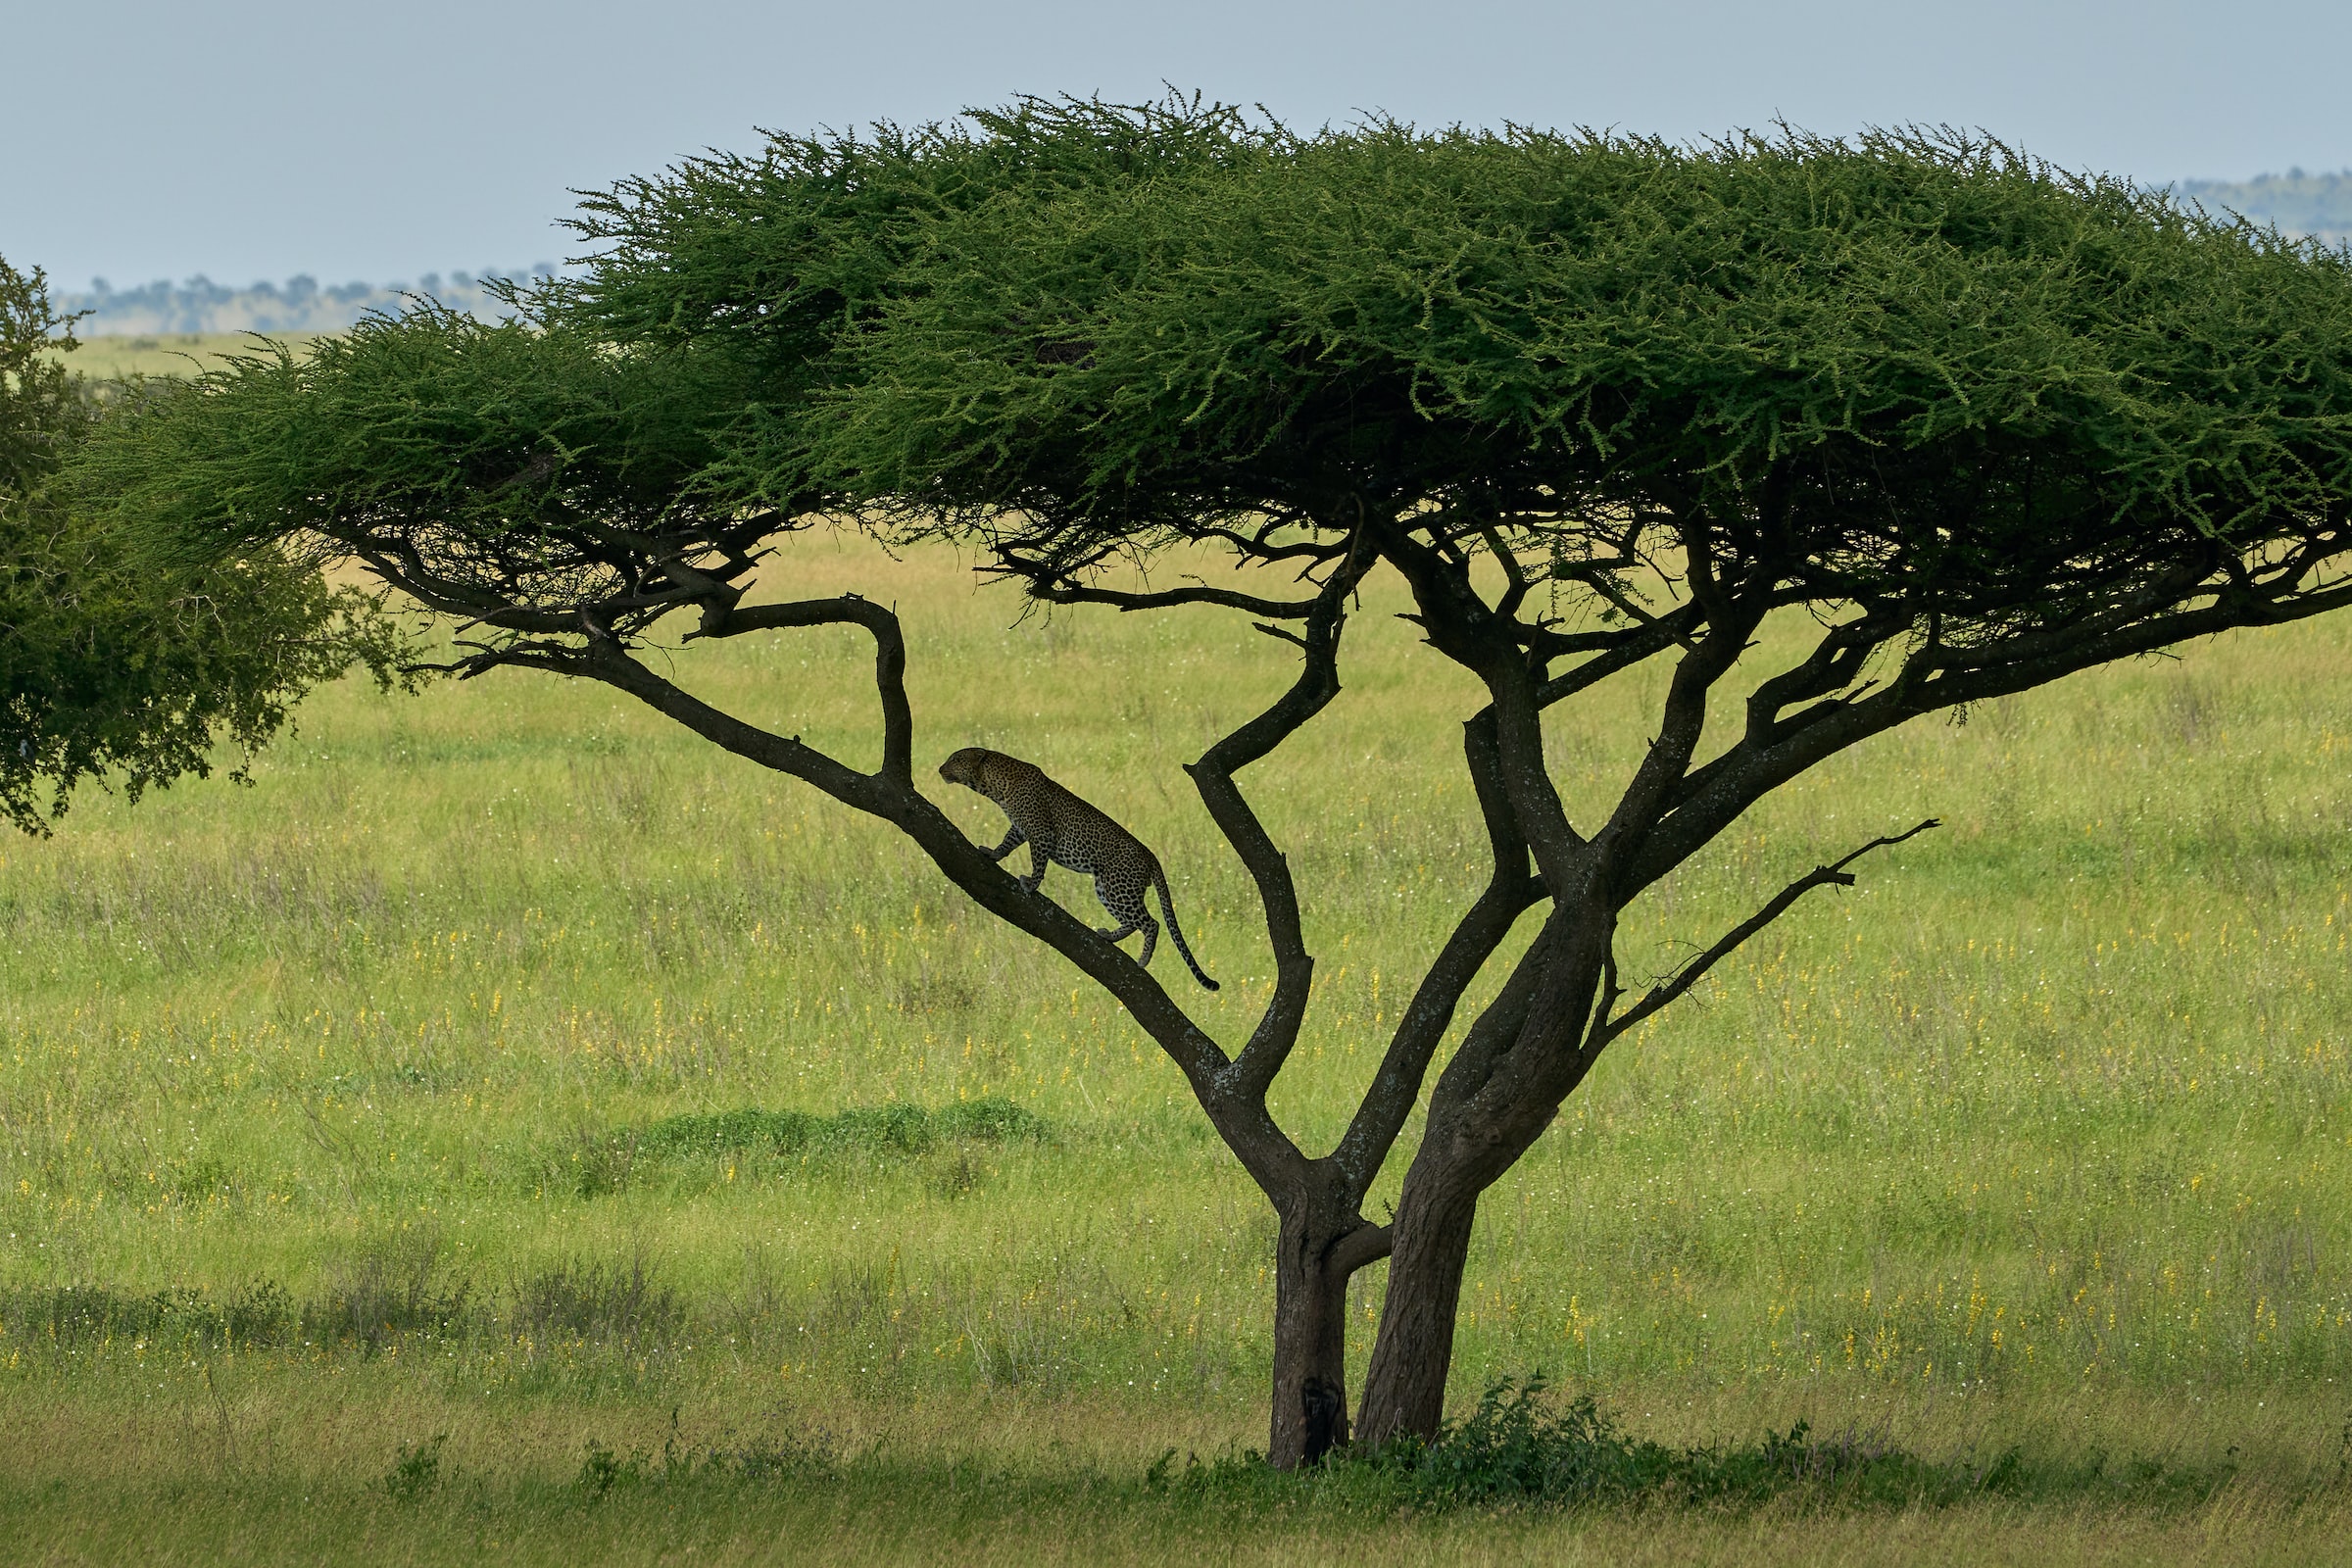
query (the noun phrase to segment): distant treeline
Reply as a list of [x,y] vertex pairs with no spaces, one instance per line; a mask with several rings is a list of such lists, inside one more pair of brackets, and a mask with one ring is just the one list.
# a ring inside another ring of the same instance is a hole
[[553,274],[553,264],[542,263],[523,272],[429,272],[416,279],[377,284],[357,281],[322,287],[314,276],[300,273],[281,284],[266,281],[235,289],[199,275],[177,284],[162,279],[133,289],[115,289],[105,278],[96,278],[87,293],[56,296],[61,310],[87,314],[75,328],[81,335],[215,333],[250,330],[268,332],[330,332],[348,329],[368,312],[397,312],[406,296],[428,295],[451,309],[492,319],[507,313],[490,285]]
[[2196,201],[2218,217],[2225,211],[2236,213],[2260,224],[2274,224],[2287,233],[2311,235],[2336,245],[2352,238],[2352,170],[2313,174],[2295,167],[2282,174],[2263,174],[2246,181],[2190,179],[2175,182],[2175,194]]

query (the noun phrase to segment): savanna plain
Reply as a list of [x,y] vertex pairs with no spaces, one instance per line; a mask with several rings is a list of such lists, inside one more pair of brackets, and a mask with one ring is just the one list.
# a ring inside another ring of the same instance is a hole
[[[137,376],[183,376],[220,368],[226,359],[262,350],[265,340],[257,333],[104,333],[82,338],[74,351],[63,361],[71,370],[97,381]],[[268,340],[304,352],[318,334],[306,333],[272,334]]]
[[[1629,972],[1660,973],[1817,862],[1932,814],[1945,826],[1862,862],[1856,889],[1814,895],[1610,1056],[1481,1209],[1452,1381],[1455,1405],[1532,1372],[1678,1452],[1789,1431],[2002,1483],[1888,1499],[1785,1488],[1760,1501],[1432,1508],[1353,1479],[1253,1477],[1239,1456],[1263,1439],[1273,1217],[1143,1036],[1057,959],[979,913],[890,834],[603,691],[514,672],[400,698],[354,680],[318,695],[251,777],[78,803],[54,839],[6,846],[0,890],[0,1548],[14,1560],[1632,1562],[2343,1560],[2352,1514],[2352,616],[2211,642],[1899,731],[1804,777],[1634,910]],[[1157,849],[1215,997],[1160,956],[1160,977],[1229,1044],[1264,1002],[1268,965],[1249,885],[1179,768],[1291,679],[1287,651],[1237,620],[1032,614],[942,549],[902,555],[817,532],[779,553],[765,591],[894,597],[909,628],[920,757],[981,743],[1037,760]],[[1316,1005],[1276,1109],[1310,1150],[1336,1138],[1420,968],[1482,878],[1483,836],[1458,759],[1467,681],[1416,642],[1384,584],[1349,630],[1342,698],[1244,784],[1293,859],[1319,961]],[[871,648],[843,632],[677,651],[668,667],[725,708],[872,765]],[[1607,800],[1645,741],[1658,677],[1637,673],[1550,730],[1571,805]],[[1353,1364],[1371,1345],[1379,1267],[1355,1284]],[[935,785],[976,839],[1000,836],[993,807]],[[1056,870],[1048,889],[1092,913],[1085,883]]]

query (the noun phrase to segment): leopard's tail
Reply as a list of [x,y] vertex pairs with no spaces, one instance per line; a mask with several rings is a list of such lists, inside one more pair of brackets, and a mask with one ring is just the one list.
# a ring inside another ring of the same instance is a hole
[[1157,892],[1167,931],[1175,947],[1195,976],[1203,987],[1213,992],[1220,989],[1219,984],[1207,975],[1193,955],[1179,927],[1164,871],[1154,863],[1152,883]]

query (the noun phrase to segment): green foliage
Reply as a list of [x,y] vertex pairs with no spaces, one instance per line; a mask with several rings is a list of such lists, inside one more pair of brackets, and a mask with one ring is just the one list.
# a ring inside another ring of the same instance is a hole
[[975,111],[960,122],[816,136],[776,135],[758,156],[712,155],[587,196],[571,228],[600,255],[581,278],[551,281],[529,297],[539,314],[567,319],[613,342],[681,344],[726,341],[760,363],[763,402],[781,409],[838,377],[837,351],[905,287],[904,274],[939,222],[1005,201],[1147,183],[1185,172],[1234,168],[1256,148],[1284,140],[1228,108],[1174,97],[1128,111],[1087,101],[1027,99],[999,111]]
[[0,812],[25,832],[44,833],[83,779],[116,781],[132,800],[182,775],[207,773],[221,740],[252,754],[280,729],[301,694],[362,662],[388,683],[404,647],[370,597],[354,588],[331,588],[272,541],[232,547],[216,538],[177,552],[74,503],[53,480],[71,453],[114,420],[137,422],[146,399],[133,389],[103,416],[57,357],[74,343],[48,306],[40,272],[23,275],[0,260]]
[[193,540],[282,541],[372,562],[453,615],[506,607],[490,635],[562,635],[591,606],[625,639],[711,587],[707,574],[747,572],[764,538],[824,510],[992,542],[1047,588],[1089,573],[1107,557],[1284,523],[1338,534],[1359,517],[1485,519],[1495,542],[1551,566],[1560,613],[1619,617],[1625,583],[1596,559],[1704,545],[1719,578],[1775,577],[1774,596],[1933,645],[2024,658],[2025,636],[2147,620],[2238,559],[2270,595],[2341,537],[2352,481],[2352,261],[2201,215],[2164,193],[2059,172],[1996,144],[1895,131],[1840,142],[1789,132],[1685,149],[1632,137],[1356,126],[1300,137],[1221,107],[1174,99],[1142,108],[1035,101],[918,130],[775,139],[760,156],[700,159],[589,198],[575,226],[601,253],[585,273],[515,296],[530,319],[494,327],[429,308],[369,324],[303,361],[257,356],[150,403],[95,441],[82,479],[127,522]]
[[211,771],[216,746],[224,741],[251,755],[276,734],[303,693],[364,662],[389,682],[404,646],[369,595],[331,587],[270,548],[215,562],[160,564],[125,557],[122,541],[100,524],[36,500],[12,506],[0,499],[0,520],[9,559],[0,583],[0,811],[24,832],[46,832],[82,779],[115,781],[134,802],[148,789]]
[[0,506],[9,498],[22,496],[56,467],[68,443],[89,421],[89,406],[59,357],[75,348],[72,317],[60,317],[50,304],[43,272],[37,268],[27,276],[0,257]]
[[423,309],[397,318],[371,318],[346,336],[317,341],[304,356],[281,344],[182,381],[153,386],[95,432],[75,468],[76,493],[130,525],[197,551],[220,542],[315,541],[343,519],[420,518],[419,547],[470,563],[481,573],[509,563],[541,576],[551,599],[586,591],[580,562],[556,537],[562,517],[588,514],[623,526],[645,526],[693,503],[680,492],[713,455],[706,425],[740,389],[716,356],[616,356],[576,332]]
[[1231,166],[1074,191],[1014,192],[938,222],[875,329],[851,346],[858,368],[808,421],[808,463],[872,496],[991,520],[998,537],[1060,564],[1270,514],[1340,528],[1353,504],[1385,518],[1429,506],[1546,519],[1544,540],[1574,557],[1629,508],[1730,527],[1760,514],[1802,592],[1826,603],[1908,591],[1935,600],[1951,638],[2079,612],[2077,598],[2201,561],[2214,539],[2242,550],[2330,524],[2352,480],[2352,262],[2184,213],[2162,194],[2056,172],[1998,146],[1889,132],[1847,143],[1791,134],[1686,149],[1622,137],[1415,131],[1380,124],[1254,147]]

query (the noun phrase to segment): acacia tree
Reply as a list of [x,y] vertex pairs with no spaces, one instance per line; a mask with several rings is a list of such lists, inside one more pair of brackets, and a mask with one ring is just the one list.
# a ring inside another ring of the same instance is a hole
[[216,541],[163,551],[68,504],[52,482],[75,446],[102,417],[102,404],[63,358],[76,347],[71,318],[53,310],[42,271],[21,272],[0,258],[0,815],[30,834],[47,833],[84,780],[111,780],[132,799],[184,775],[209,773],[217,742],[225,740],[249,756],[280,730],[301,695],[363,662],[389,683],[406,645],[394,626],[357,587],[329,588],[311,567],[270,544],[222,550]]
[[[1478,1197],[1529,1148],[1612,1041],[1673,1003],[1723,957],[1902,827],[1803,874],[1653,986],[1622,985],[1615,944],[1622,911],[1772,791],[1836,753],[1909,720],[2233,626],[2276,623],[2352,603],[2352,267],[2343,256],[2180,212],[2160,194],[2058,173],[1998,147],[1895,133],[1841,144],[1790,134],[1685,150],[1634,139],[1358,128],[1300,140],[1219,110],[1031,103],[956,129],[775,144],[756,160],[710,159],[591,199],[579,227],[604,247],[583,279],[534,296],[531,321],[491,328],[427,312],[370,325],[306,363],[258,359],[152,407],[98,447],[86,481],[147,528],[243,540],[317,539],[470,631],[459,674],[517,666],[610,683],[726,748],[899,827],[978,905],[1056,950],[1113,996],[1165,1053],[1279,1215],[1270,1459],[1295,1466],[1347,1440],[1344,1300],[1353,1271],[1392,1259],[1355,1438],[1435,1431]],[[901,534],[981,541],[994,569],[1047,602],[1250,617],[1298,667],[1286,692],[1187,769],[1260,896],[1275,982],[1249,1036],[1220,1043],[1127,955],[999,867],[919,791],[899,619],[862,597],[742,604],[767,541],[828,513]],[[1357,589],[1394,572],[1430,646],[1476,676],[1488,698],[1456,737],[1492,849],[1491,876],[1430,960],[1343,1138],[1323,1152],[1299,1148],[1265,1103],[1307,1016],[1313,961],[1290,866],[1236,779],[1308,724],[1339,690]],[[873,635],[883,748],[870,773],[704,703],[638,656],[681,612],[699,640],[854,623]],[[1602,816],[1573,818],[1544,763],[1544,727],[1615,676],[1656,660],[1671,667],[1651,743]],[[1111,576],[1179,547],[1280,569],[1294,591]],[[1392,1223],[1365,1218],[1366,1193],[1425,1104]],[[1755,669],[1768,620],[1810,627],[1797,657]],[[1464,997],[1507,950],[1491,1001],[1458,1030]]]

